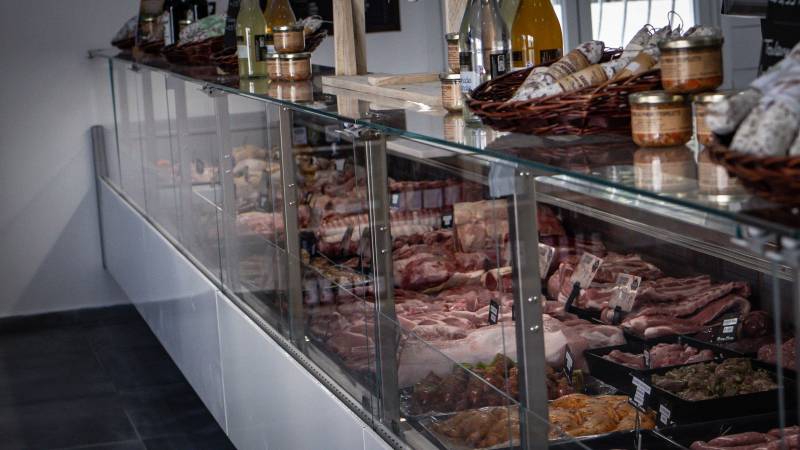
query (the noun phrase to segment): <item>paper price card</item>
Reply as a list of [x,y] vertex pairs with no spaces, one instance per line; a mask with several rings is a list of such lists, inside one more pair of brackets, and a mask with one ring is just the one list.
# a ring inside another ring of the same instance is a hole
[[570,284],[579,283],[580,288],[587,288],[591,283],[603,261],[602,259],[588,252],[584,252],[581,256],[578,266],[571,277]]
[[723,319],[721,326],[716,327],[714,331],[714,342],[732,342],[736,340],[740,321],[738,316],[728,316]]
[[613,294],[609,304],[610,308],[614,309],[618,306],[622,312],[630,312],[633,307],[637,292],[641,283],[641,277],[627,274],[620,273],[617,277]]
[[294,145],[308,145],[307,132],[306,127],[294,127],[292,130],[292,141]]
[[539,266],[540,278],[544,279],[549,271],[555,252],[555,248],[546,244],[540,243],[538,244],[539,258]]
[[494,300],[491,300],[489,306],[489,313],[488,318],[490,326],[497,323],[499,318],[499,311],[500,307],[499,303]]
[[634,394],[629,399],[629,403],[642,412],[646,412],[647,399],[651,393],[652,389],[647,383],[635,376],[632,376],[632,383],[635,388]]
[[566,377],[569,384],[572,385],[573,381],[574,361],[574,356],[569,346],[566,346],[565,352],[564,367],[564,373]]

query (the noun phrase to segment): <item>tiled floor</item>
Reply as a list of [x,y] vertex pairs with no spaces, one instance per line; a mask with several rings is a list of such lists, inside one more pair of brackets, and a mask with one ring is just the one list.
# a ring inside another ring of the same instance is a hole
[[132,307],[109,308],[54,314],[23,319],[0,319],[0,449],[180,450],[204,449],[215,450],[233,449],[232,445],[145,323]]

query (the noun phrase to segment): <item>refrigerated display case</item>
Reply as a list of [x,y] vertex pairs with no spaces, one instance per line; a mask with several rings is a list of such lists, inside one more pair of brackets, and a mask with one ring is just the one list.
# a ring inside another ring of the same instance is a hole
[[262,327],[285,338],[288,351],[392,446],[403,448],[701,448],[763,443],[764,448],[795,448],[798,439],[794,325],[797,321],[800,213],[751,196],[741,189],[713,190],[699,178],[724,175],[692,147],[658,150],[637,148],[627,136],[535,136],[512,134],[463,123],[462,117],[426,107],[322,86],[316,77],[299,98],[291,87],[239,82],[157,60],[135,61],[124,55],[94,51],[93,56],[107,59],[114,97],[117,147],[107,148],[101,178],[153,224]]

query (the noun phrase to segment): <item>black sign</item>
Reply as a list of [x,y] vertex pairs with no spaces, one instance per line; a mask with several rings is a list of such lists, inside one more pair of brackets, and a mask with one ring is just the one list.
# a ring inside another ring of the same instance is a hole
[[714,328],[713,333],[713,341],[719,343],[732,342],[736,340],[737,338],[740,321],[738,316],[730,316],[723,318],[722,324]]
[[390,207],[393,208],[398,208],[400,205],[400,201],[401,193],[391,193],[390,196]]
[[237,46],[236,38],[236,23],[240,6],[240,0],[229,0],[225,25],[224,44],[225,48],[232,48]]
[[451,214],[446,214],[441,216],[441,228],[452,228],[453,224],[453,215]]
[[658,415],[658,422],[666,427],[672,423],[672,406],[665,399],[661,399],[657,413]]
[[300,245],[301,249],[305,250],[311,257],[316,256],[317,252],[316,244],[317,240],[315,235],[313,231],[301,231],[299,234],[300,241]]
[[498,302],[494,300],[490,300],[489,309],[488,320],[490,325],[496,324],[498,322],[499,314],[499,310],[500,306]]
[[574,356],[569,346],[566,346],[565,353],[563,370],[569,384],[572,385],[573,381],[574,361],[575,361]]
[[628,402],[637,409],[642,412],[646,412],[647,408],[647,401],[652,391],[651,386],[644,381],[635,376],[632,376],[632,384],[634,388],[633,395],[629,398]]
[[581,287],[579,282],[575,282],[571,291],[566,301],[565,306],[565,312],[572,312],[572,305],[579,295],[580,295]]
[[[762,43],[760,63],[760,72],[762,73],[783,59],[800,40],[800,22],[791,23],[787,23],[775,20],[767,19],[762,22]],[[800,10],[800,6],[794,9]]]

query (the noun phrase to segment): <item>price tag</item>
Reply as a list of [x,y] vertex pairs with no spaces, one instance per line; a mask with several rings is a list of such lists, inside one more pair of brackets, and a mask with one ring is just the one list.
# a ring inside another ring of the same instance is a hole
[[538,244],[539,256],[539,266],[540,278],[544,279],[547,275],[551,266],[555,251],[555,248],[546,244],[540,243]]
[[670,424],[671,412],[670,406],[666,404],[662,403],[659,406],[658,415],[658,419],[660,423],[666,426]]
[[453,215],[451,214],[446,214],[441,216],[441,228],[451,228],[453,225]]
[[400,205],[400,193],[392,193],[390,197],[390,207],[393,208],[398,208]]
[[327,143],[339,142],[339,135],[335,132],[339,129],[338,125],[331,124],[333,125],[328,125],[324,127],[325,133],[325,139]]
[[629,403],[642,412],[646,412],[646,408],[647,400],[651,393],[651,387],[645,382],[641,380],[636,376],[632,376],[632,383],[635,388],[634,395],[629,398]]
[[715,327],[714,336],[714,342],[722,343],[725,342],[732,342],[736,340],[740,323],[739,316],[728,316],[722,320],[722,325]]
[[499,303],[494,300],[490,300],[489,309],[488,320],[490,325],[496,324],[498,322],[499,314],[499,310],[500,306]]
[[346,160],[341,158],[339,159],[334,160],[335,166],[337,171],[341,172],[344,168]]
[[649,349],[644,349],[643,353],[645,368],[649,369],[650,367],[651,369],[651,355]]
[[572,377],[574,369],[574,356],[569,346],[566,346],[565,352],[564,363],[564,373],[566,377],[569,384],[572,385],[573,381],[572,382]]
[[306,127],[299,126],[301,127],[293,127],[292,132],[292,141],[294,145],[308,145],[307,131]]
[[622,273],[617,276],[616,282],[611,300],[609,302],[609,307],[614,308],[619,307],[621,311],[630,312],[633,307],[636,295],[641,282],[641,277]]
[[589,287],[603,261],[602,259],[588,252],[584,252],[581,257],[577,268],[572,275],[570,280],[570,284],[578,283],[580,287],[585,288]]

